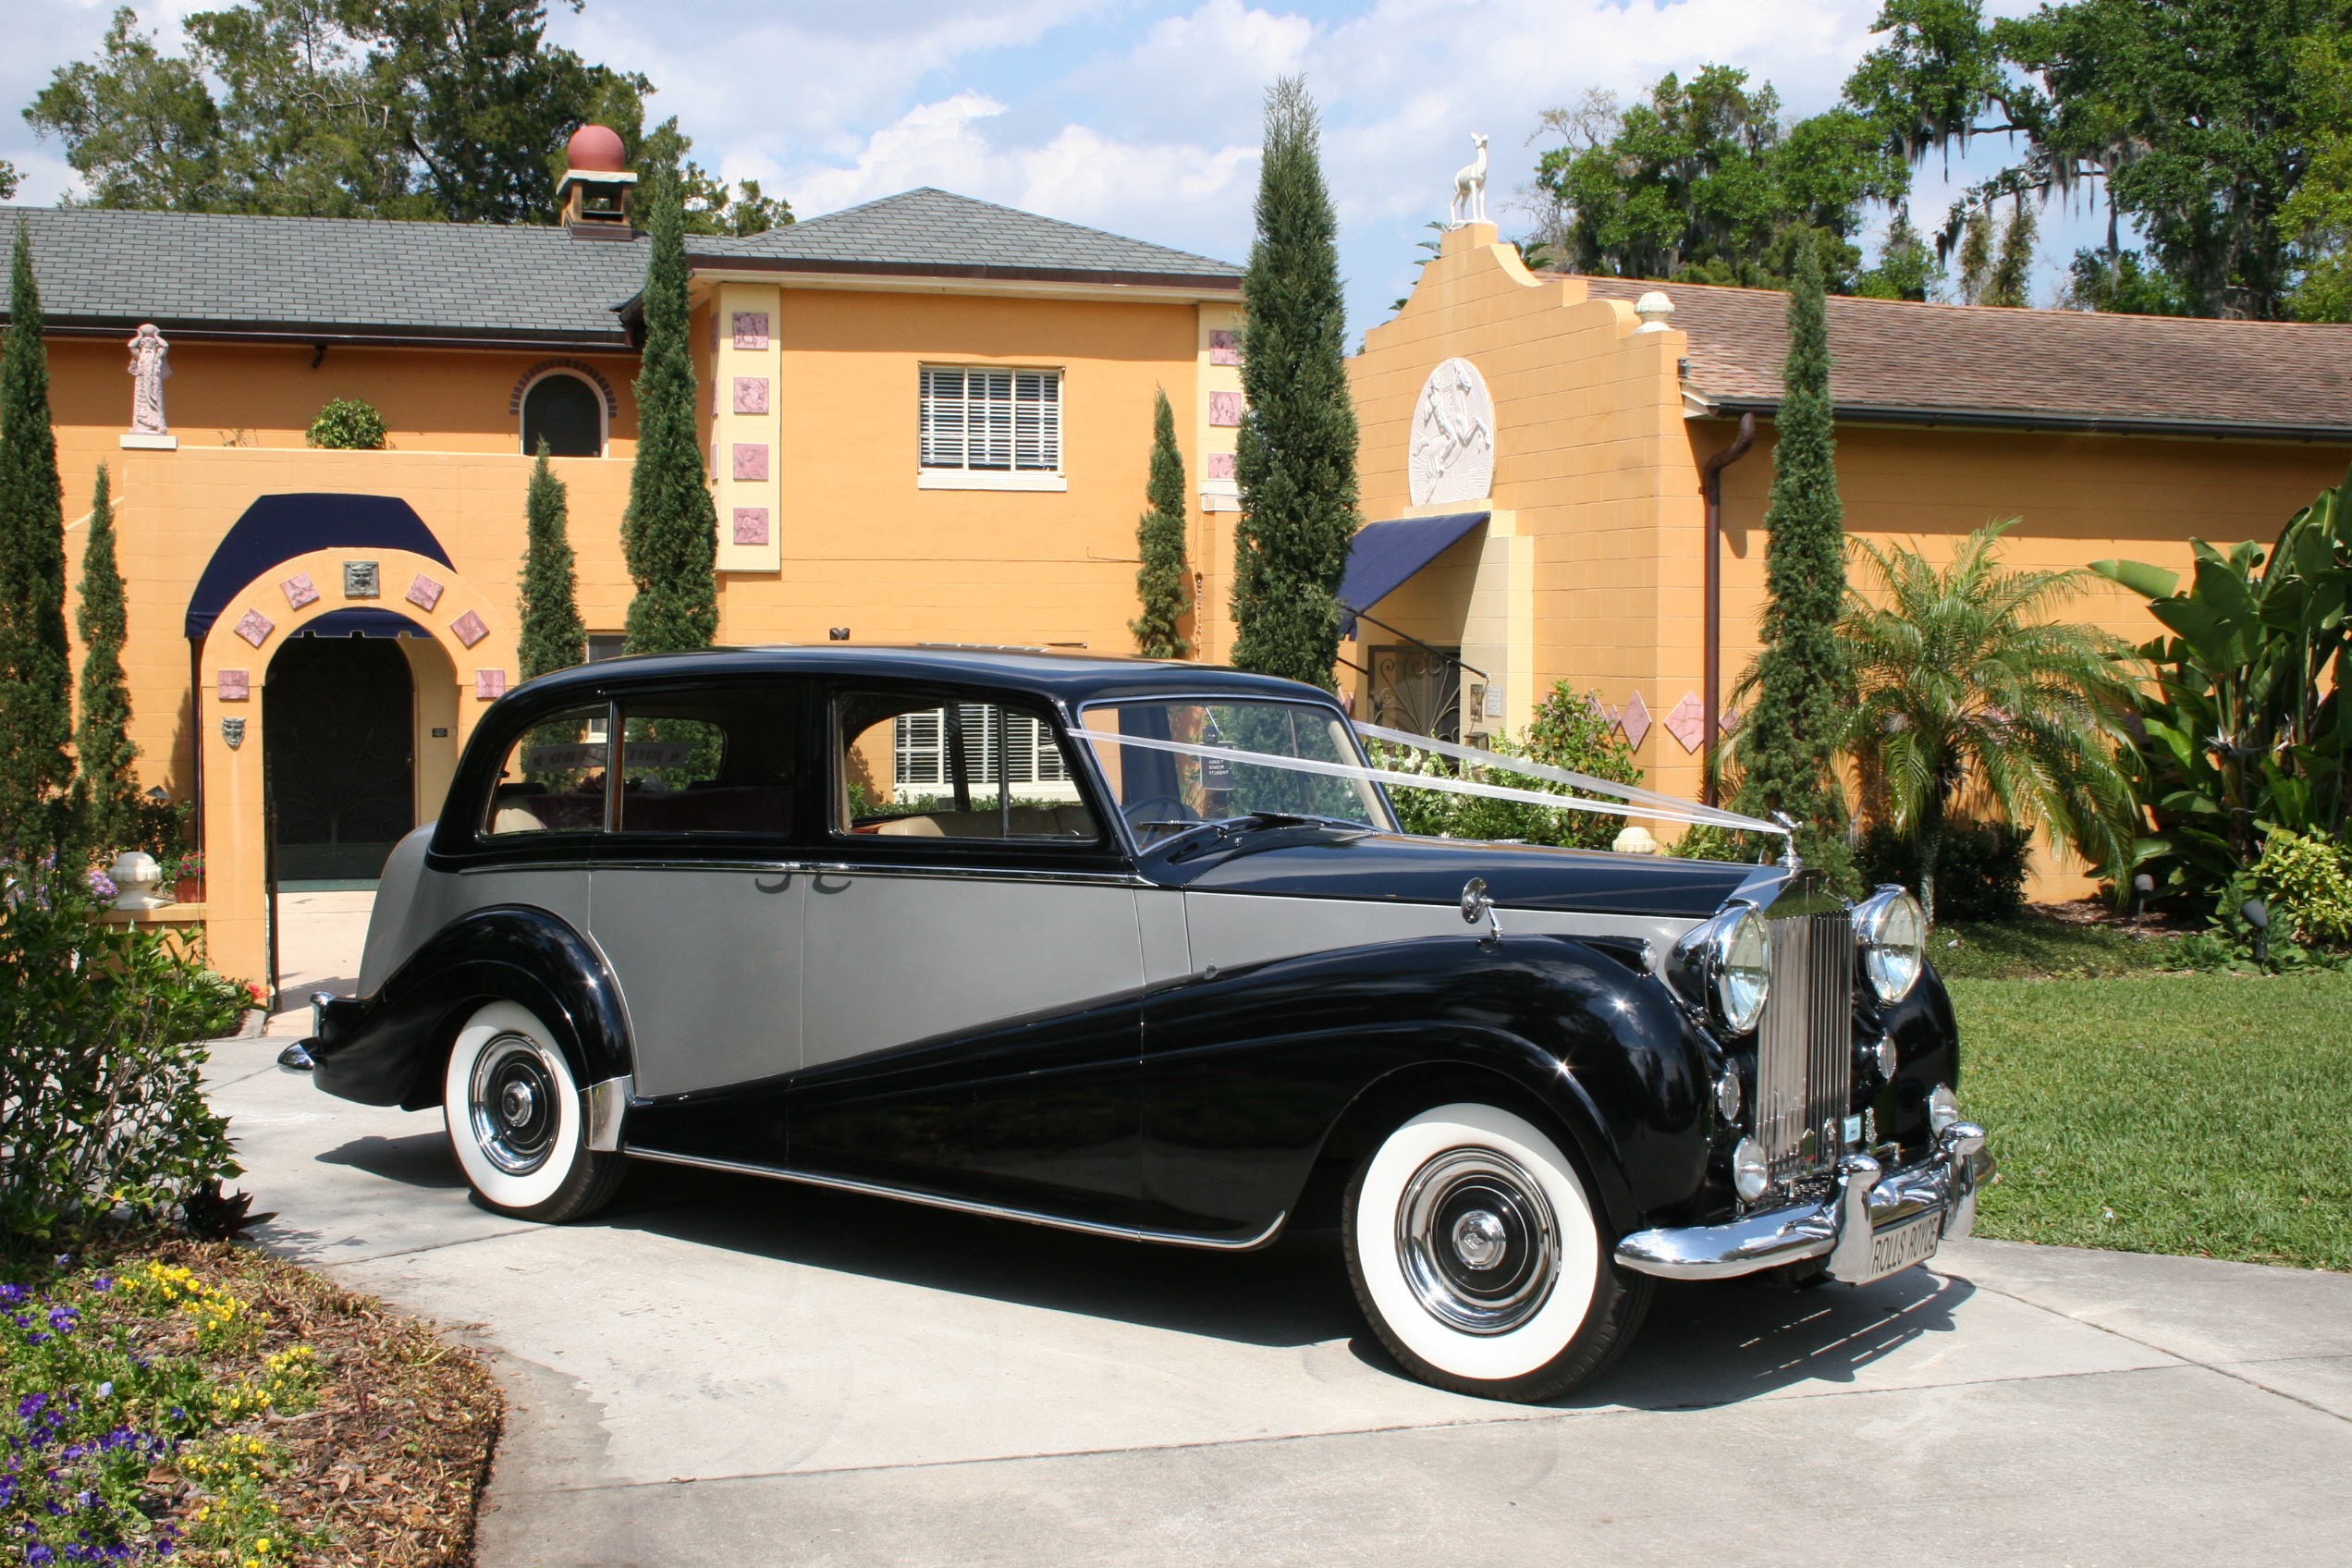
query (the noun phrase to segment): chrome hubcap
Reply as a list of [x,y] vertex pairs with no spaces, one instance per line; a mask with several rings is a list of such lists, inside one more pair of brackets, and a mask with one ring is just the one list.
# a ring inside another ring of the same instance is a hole
[[476,1145],[494,1167],[507,1175],[524,1176],[542,1167],[552,1155],[559,1120],[554,1073],[535,1043],[521,1035],[508,1035],[493,1039],[477,1059],[470,1081],[467,1113]]
[[1541,1309],[1558,1280],[1562,1262],[1557,1225],[1550,1204],[1537,1182],[1513,1159],[1491,1149],[1463,1147],[1442,1152],[1427,1162],[1406,1184],[1397,1210],[1397,1247],[1407,1282],[1425,1311],[1452,1328],[1475,1335],[1501,1334],[1522,1326]]

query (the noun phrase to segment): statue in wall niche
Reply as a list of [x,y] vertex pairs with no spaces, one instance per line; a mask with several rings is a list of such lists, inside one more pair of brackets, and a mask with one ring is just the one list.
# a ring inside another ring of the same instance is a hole
[[1473,162],[1457,172],[1453,183],[1453,192],[1448,228],[1459,228],[1466,224],[1486,222],[1485,190],[1488,163],[1488,136],[1483,133],[1472,133],[1476,154]]
[[169,348],[153,324],[141,324],[128,345],[131,355],[128,373],[134,378],[134,404],[131,429],[134,434],[168,435],[162,383],[173,374],[168,361]]

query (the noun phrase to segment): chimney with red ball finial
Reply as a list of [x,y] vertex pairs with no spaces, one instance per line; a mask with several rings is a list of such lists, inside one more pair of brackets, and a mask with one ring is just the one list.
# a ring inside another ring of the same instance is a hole
[[632,239],[631,218],[636,174],[628,169],[625,147],[618,133],[601,125],[583,125],[570,137],[567,149],[567,169],[557,188],[563,222],[574,239]]

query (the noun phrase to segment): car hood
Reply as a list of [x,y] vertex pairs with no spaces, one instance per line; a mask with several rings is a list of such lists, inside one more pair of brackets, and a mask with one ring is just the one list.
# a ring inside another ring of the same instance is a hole
[[1499,908],[1704,919],[1742,890],[1765,904],[1789,875],[1782,867],[1465,840],[1453,840],[1309,827],[1281,827],[1245,832],[1207,844],[1171,844],[1169,853],[1146,856],[1140,868],[1154,882],[1192,890],[1449,905],[1458,904],[1466,880],[1481,877]]

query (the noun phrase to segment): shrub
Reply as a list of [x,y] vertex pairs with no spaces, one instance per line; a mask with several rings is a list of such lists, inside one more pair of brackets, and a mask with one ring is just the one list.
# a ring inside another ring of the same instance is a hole
[[[1429,836],[1607,849],[1626,824],[1620,815],[1574,811],[1554,811],[1529,804],[1403,787],[1390,790],[1404,831]],[[1638,784],[1643,774],[1623,737],[1591,700],[1576,695],[1563,681],[1539,705],[1528,729],[1520,738],[1498,737],[1488,748],[1496,753],[1627,784]],[[1374,742],[1375,765],[1400,772],[1452,776],[1457,766],[1445,759],[1400,746]],[[1490,770],[1472,774],[1475,781],[1556,794],[1571,794],[1567,787],[1530,776]]]
[[306,444],[312,447],[332,449],[379,450],[386,447],[387,431],[380,412],[362,399],[339,398],[325,405],[306,432]]
[[2352,941],[2352,870],[2342,849],[2330,839],[2272,828],[2258,868],[2260,886],[2273,911],[2273,927],[2305,944],[2341,944]]
[[244,991],[211,973],[169,936],[104,925],[92,892],[66,873],[17,864],[5,869],[7,889],[0,898],[0,1233],[11,1256],[55,1240],[118,1207],[154,1217],[190,1194],[239,1172],[222,1119],[207,1105],[201,1078],[208,1039],[229,1032],[246,1002]]
[[[1944,828],[1936,861],[1937,922],[2015,919],[2024,901],[2023,890],[2032,837],[2031,830],[2006,824],[1954,822]],[[1923,857],[1919,844],[1881,823],[1869,827],[1863,835],[1856,856],[1867,885],[1895,883],[1915,890],[1920,887]]]

